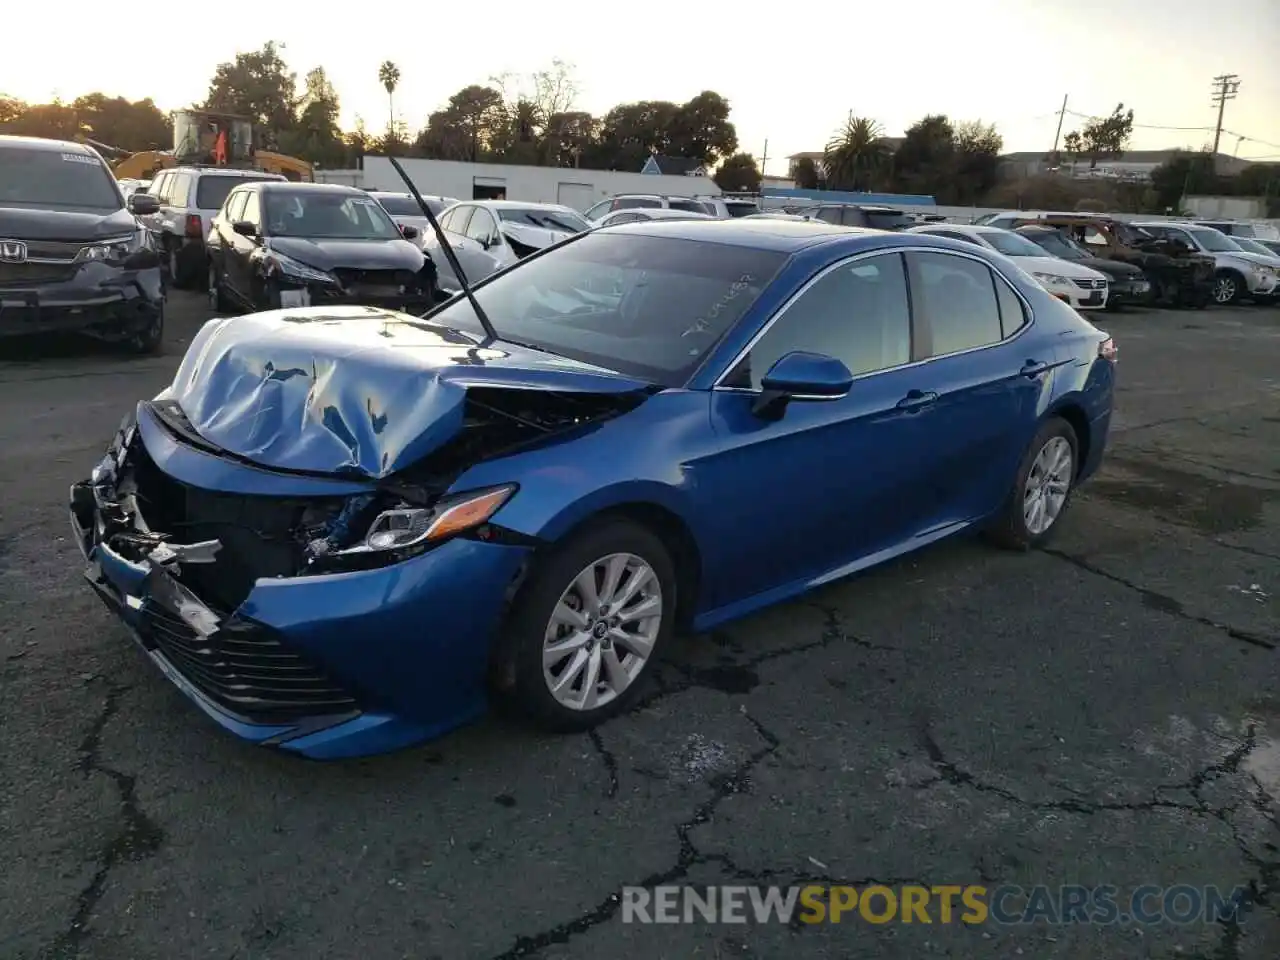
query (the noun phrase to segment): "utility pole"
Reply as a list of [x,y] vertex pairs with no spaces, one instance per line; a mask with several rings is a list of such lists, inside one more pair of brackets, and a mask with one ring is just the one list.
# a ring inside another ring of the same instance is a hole
[[1050,155],[1051,159],[1056,163],[1057,154],[1068,101],[1068,95],[1064,94],[1062,106],[1059,112],[1059,117],[1053,145]]
[[1225,105],[1227,101],[1236,98],[1240,85],[1238,74],[1219,75],[1213,79],[1214,92],[1211,101],[1218,106],[1218,116],[1213,145],[1212,154],[1215,158],[1218,152],[1224,117]]

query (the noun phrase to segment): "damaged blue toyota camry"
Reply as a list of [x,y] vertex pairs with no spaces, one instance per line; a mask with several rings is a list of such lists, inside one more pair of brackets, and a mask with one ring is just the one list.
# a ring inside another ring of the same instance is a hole
[[88,479],[71,487],[70,511],[92,586],[162,672],[219,725],[245,739],[321,760],[383,752],[439,735],[482,715],[492,695],[510,699],[535,721],[556,731],[588,728],[628,708],[674,630],[702,631],[964,530],[983,530],[997,543],[1026,550],[1054,533],[1075,487],[1099,467],[1108,435],[1116,357],[1114,342],[999,254],[947,240],[797,221],[645,222],[582,233],[482,282],[422,318],[365,306],[315,306],[209,320],[192,342],[169,388],[135,408]]

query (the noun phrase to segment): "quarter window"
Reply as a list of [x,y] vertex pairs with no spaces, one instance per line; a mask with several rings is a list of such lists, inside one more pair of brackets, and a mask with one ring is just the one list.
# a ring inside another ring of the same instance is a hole
[[228,222],[233,223],[243,219],[243,211],[249,194],[248,191],[241,191],[232,194],[226,203],[224,217]]
[[992,271],[982,263],[966,257],[937,253],[913,253],[914,271],[912,293],[917,315],[926,320],[932,332],[932,355],[939,356],[996,343],[1003,339],[1000,311]]
[[260,194],[256,191],[248,191],[245,206],[240,218],[256,226],[261,226],[260,199]]
[[910,309],[902,257],[897,254],[886,254],[847,262],[822,276],[779,315],[740,365],[726,381],[726,385],[760,390],[762,378],[781,357],[796,350],[823,354],[840,359],[855,376],[906,364],[911,358],[911,332]]
[[470,219],[477,208],[470,206],[460,206],[450,211],[449,223],[445,229],[458,235],[466,235]]
[[1001,324],[1001,331],[1004,338],[1010,337],[1027,323],[1027,316],[1024,304],[1008,283],[999,276],[993,274],[1000,314]]

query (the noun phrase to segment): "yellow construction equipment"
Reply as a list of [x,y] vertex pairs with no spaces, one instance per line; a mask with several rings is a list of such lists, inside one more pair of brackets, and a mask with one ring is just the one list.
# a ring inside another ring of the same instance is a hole
[[150,180],[161,170],[178,165],[209,165],[251,168],[281,175],[290,180],[309,182],[314,180],[313,167],[309,162],[279,153],[254,149],[251,123],[247,118],[218,112],[189,109],[174,111],[174,148],[169,151],[152,150],[133,153],[83,137],[77,138],[107,155],[117,179]]

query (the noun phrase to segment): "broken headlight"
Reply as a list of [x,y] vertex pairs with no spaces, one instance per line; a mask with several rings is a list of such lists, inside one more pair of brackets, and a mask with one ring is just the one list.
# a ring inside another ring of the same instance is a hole
[[313,541],[308,548],[313,562],[320,561],[325,566],[344,566],[351,561],[361,565],[398,562],[423,552],[438,542],[483,526],[510,498],[518,488],[511,484],[471,491],[444,499],[429,507],[416,507],[401,504],[392,509],[382,510],[375,515],[363,537],[353,544],[344,548],[336,547],[331,539]]

